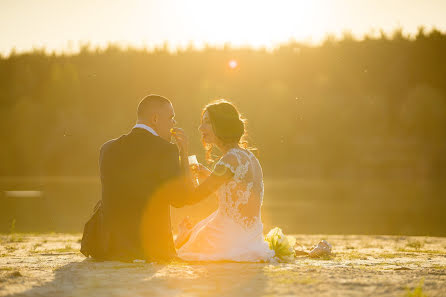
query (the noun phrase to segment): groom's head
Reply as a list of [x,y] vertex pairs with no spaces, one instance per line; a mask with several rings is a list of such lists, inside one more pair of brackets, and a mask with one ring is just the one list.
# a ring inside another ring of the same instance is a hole
[[175,126],[176,122],[174,118],[175,115],[173,107],[169,99],[158,95],[151,94],[143,98],[140,102],[138,106],[137,113],[137,123],[144,124],[154,129],[157,134],[162,138],[170,142],[171,136],[170,130]]

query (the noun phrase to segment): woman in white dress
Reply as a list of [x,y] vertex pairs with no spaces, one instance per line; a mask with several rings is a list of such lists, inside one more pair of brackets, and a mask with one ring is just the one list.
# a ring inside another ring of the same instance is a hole
[[178,255],[182,259],[188,261],[222,261],[255,262],[269,261],[274,256],[274,252],[269,247],[263,236],[263,225],[261,219],[261,209],[263,197],[263,175],[261,166],[258,160],[247,148],[246,142],[244,142],[245,130],[245,122],[234,105],[226,100],[220,100],[206,106],[203,110],[200,128],[203,143],[207,151],[207,155],[209,159],[212,148],[216,147],[222,152],[222,156],[216,163],[212,172],[208,171],[203,165],[199,166],[200,184],[196,189],[197,193],[217,194],[218,200],[218,209],[208,217],[198,223],[193,228],[187,220],[180,225],[180,232],[175,243]]

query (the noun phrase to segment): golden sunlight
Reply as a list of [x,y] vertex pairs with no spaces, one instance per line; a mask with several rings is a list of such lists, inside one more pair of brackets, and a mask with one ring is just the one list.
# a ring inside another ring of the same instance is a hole
[[[423,1],[409,0],[393,0],[383,5],[379,1],[325,0],[302,1],[304,0],[256,1],[249,0],[241,1],[231,0],[221,1],[192,0],[188,1],[172,0],[159,1],[149,0],[114,0],[112,4],[105,0],[85,1],[68,1],[47,0],[43,1],[14,1],[1,6],[0,21],[3,25],[2,37],[0,41],[0,55],[36,49],[44,49],[48,52],[78,52],[82,44],[88,43],[93,47],[105,48],[109,43],[149,49],[165,44],[172,50],[193,45],[198,48],[204,48],[206,44],[215,45],[250,46],[256,48],[263,47],[272,48],[291,39],[315,45],[320,44],[328,34],[341,38],[343,32],[348,31],[358,38],[362,38],[366,34],[377,36],[380,30],[390,35],[397,27],[402,26],[405,34],[417,34],[418,27],[423,26],[428,30],[434,27],[445,28],[446,24],[442,13],[446,6],[438,0]],[[51,11],[57,11],[57,19],[52,15]],[[25,32],[34,32],[31,36]]]
[[362,297],[391,296],[446,296],[446,132],[446,0],[111,0],[0,0],[0,186],[0,296],[199,296],[314,296],[325,295]]
[[230,60],[228,64],[231,69],[235,69],[238,65],[238,62],[235,60]]
[[[329,18],[328,12],[336,10],[328,0],[305,1],[301,0],[288,0],[276,2],[270,1],[245,1],[229,0],[219,3],[202,0],[193,1],[175,1],[175,5],[163,6],[163,10],[175,11],[176,15],[174,20],[168,22],[158,30],[168,34],[169,39],[175,43],[187,46],[192,40],[196,46],[200,46],[206,43],[213,44],[223,44],[228,43],[235,46],[243,46],[248,45],[254,47],[266,46],[271,47],[278,43],[286,42],[291,38],[303,40],[307,39],[323,39],[328,29],[326,25]],[[153,9],[153,3],[146,2],[143,7],[139,8],[137,14],[141,15],[135,18],[143,20],[138,32],[134,31],[132,35],[139,39],[143,36],[149,39],[154,33],[149,31],[151,26],[149,22],[154,21],[143,17],[144,12]],[[138,39],[132,41],[138,44]],[[174,28],[182,28],[174,31]]]

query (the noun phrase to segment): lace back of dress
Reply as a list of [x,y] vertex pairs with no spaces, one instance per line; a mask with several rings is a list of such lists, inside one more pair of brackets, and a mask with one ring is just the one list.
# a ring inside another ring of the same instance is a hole
[[231,170],[234,174],[234,178],[225,184],[220,188],[219,195],[220,204],[228,216],[241,225],[246,229],[248,229],[261,222],[260,211],[263,199],[263,175],[261,167],[256,157],[251,152],[240,149],[231,149],[216,165],[222,165]]

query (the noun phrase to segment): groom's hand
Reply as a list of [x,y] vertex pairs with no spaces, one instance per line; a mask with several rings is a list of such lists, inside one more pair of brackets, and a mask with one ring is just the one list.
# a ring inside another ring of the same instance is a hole
[[184,157],[185,155],[187,158],[189,142],[188,138],[183,129],[175,127],[176,128],[172,128],[172,135],[175,140],[176,144],[178,147],[180,155]]

